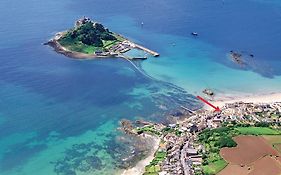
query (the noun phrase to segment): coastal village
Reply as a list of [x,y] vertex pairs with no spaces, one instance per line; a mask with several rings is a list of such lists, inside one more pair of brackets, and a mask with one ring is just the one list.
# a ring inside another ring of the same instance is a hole
[[[140,136],[144,134],[150,134],[160,138],[162,138],[158,149],[154,155],[154,159],[145,168],[145,175],[159,174],[160,175],[192,175],[207,174],[202,167],[207,164],[204,162],[206,158],[206,149],[203,144],[198,141],[200,133],[206,130],[211,130],[216,128],[234,126],[251,127],[256,128],[265,126],[280,130],[281,116],[281,102],[261,104],[239,102],[226,104],[221,108],[221,111],[211,111],[203,109],[196,111],[197,112],[188,111],[185,117],[181,120],[173,124],[165,125],[160,123],[156,123],[143,121],[137,121],[138,127],[127,129],[126,131]],[[138,125],[142,123],[142,127]]]

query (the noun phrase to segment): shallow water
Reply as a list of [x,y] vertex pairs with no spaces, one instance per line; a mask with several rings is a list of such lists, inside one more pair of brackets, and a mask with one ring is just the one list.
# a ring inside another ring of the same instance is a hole
[[[6,175],[57,174],[112,174],[116,169],[117,156],[127,154],[125,145],[115,140],[121,134],[115,131],[121,118],[133,119],[141,118],[159,121],[165,120],[164,114],[168,114],[182,105],[192,109],[200,106],[194,96],[207,87],[215,89],[219,92],[251,92],[280,91],[281,83],[280,55],[281,35],[281,14],[279,1],[244,0],[230,1],[182,0],[176,1],[141,1],[85,0],[81,1],[67,0],[56,1],[30,0],[1,0],[0,5],[0,20],[2,24],[0,30],[0,130],[0,174]],[[80,61],[66,58],[56,53],[42,44],[57,32],[72,27],[74,20],[84,15],[89,16],[103,23],[114,31],[122,34],[139,43],[160,53],[159,59],[152,57],[145,61],[136,63],[146,75],[141,73],[133,67],[131,63],[121,59],[91,60]],[[250,67],[241,68],[228,59],[227,54],[231,49],[256,55]],[[189,34],[196,30],[200,35],[196,39]],[[143,28],[140,23],[144,22]]]

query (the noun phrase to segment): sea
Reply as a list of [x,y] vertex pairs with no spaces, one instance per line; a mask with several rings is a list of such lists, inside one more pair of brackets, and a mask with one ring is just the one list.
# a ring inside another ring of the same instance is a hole
[[[134,120],[140,119],[161,122],[166,122],[166,116],[177,112],[179,108],[197,109],[203,106],[196,98],[207,87],[221,94],[253,94],[281,92],[281,1],[275,0],[131,0],[0,0],[0,151],[0,175],[109,175],[119,173],[124,166],[122,160],[135,154],[133,141],[126,141],[126,137],[118,128],[121,119]],[[84,15],[103,24],[114,32],[119,33],[135,42],[160,53],[160,57],[150,57],[146,60],[132,63],[118,58],[78,60],[68,58],[55,52],[50,47],[42,45],[56,33],[73,27],[75,21]],[[248,64],[241,66],[233,62],[229,56],[231,50],[242,54]],[[197,32],[199,36],[192,36],[191,32]]]

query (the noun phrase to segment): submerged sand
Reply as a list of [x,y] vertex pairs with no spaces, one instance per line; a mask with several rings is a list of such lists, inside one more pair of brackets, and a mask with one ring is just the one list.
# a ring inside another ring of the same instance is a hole
[[153,140],[152,150],[151,150],[149,155],[144,159],[139,161],[134,167],[125,170],[120,174],[123,175],[142,175],[145,171],[145,166],[150,164],[149,163],[154,159],[154,155],[158,148],[160,143],[160,138],[152,136],[146,134],[145,137],[149,137],[153,138],[154,142]]

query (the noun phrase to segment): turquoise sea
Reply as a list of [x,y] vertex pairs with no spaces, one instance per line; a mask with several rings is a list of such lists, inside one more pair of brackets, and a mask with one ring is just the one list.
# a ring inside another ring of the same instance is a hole
[[[124,136],[117,129],[120,119],[143,119],[166,122],[166,115],[176,112],[181,105],[194,110],[202,105],[194,97],[207,87],[214,89],[220,93],[250,93],[281,92],[281,2],[277,0],[168,0],[157,1],[153,0],[138,1],[134,0],[59,0],[0,0],[0,7],[0,114],[0,175],[62,175],[115,174],[122,166],[122,158],[132,155],[134,141],[122,140]],[[50,47],[42,45],[57,32],[73,27],[75,20],[84,15],[101,22],[112,30],[125,36],[136,42],[160,53],[160,57],[156,58],[152,57],[147,60],[135,63],[141,69],[141,73],[130,63],[121,59],[87,60],[81,61],[67,58],[54,52]],[[248,65],[242,68],[234,63],[227,57],[230,50],[240,51],[247,56]],[[190,32],[199,32],[199,37],[190,36]],[[248,54],[255,54],[252,59]]]

